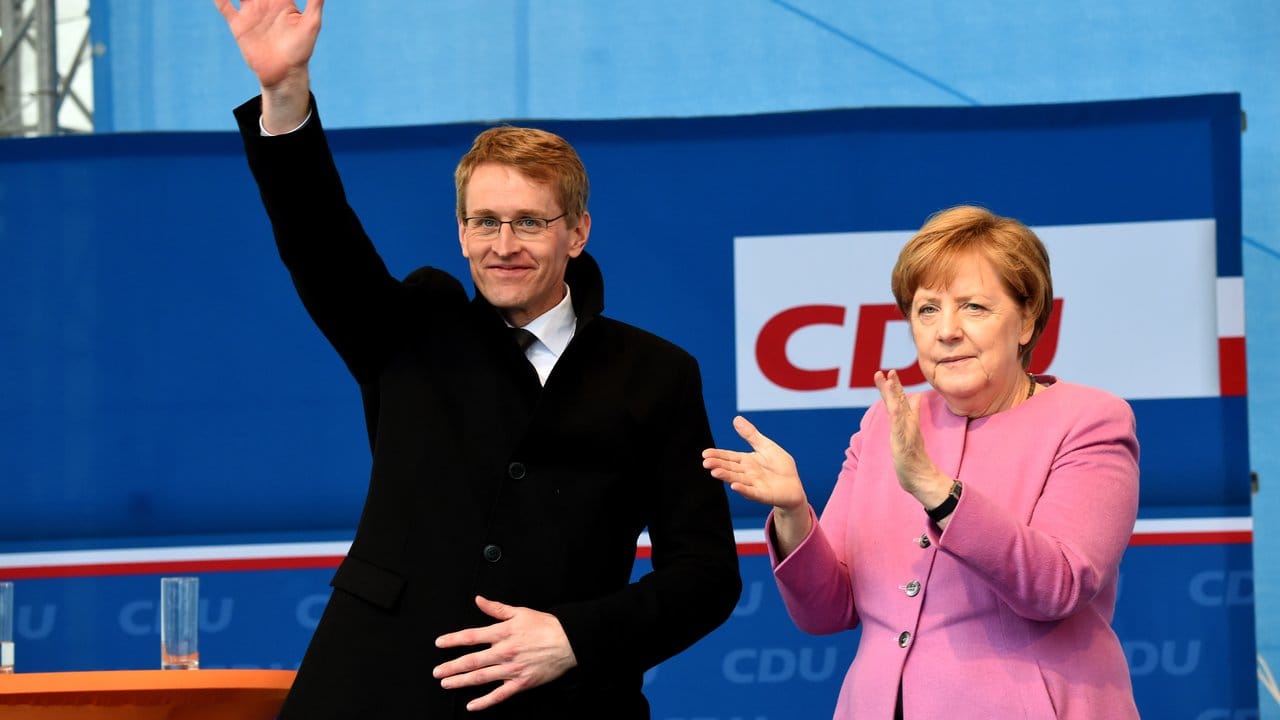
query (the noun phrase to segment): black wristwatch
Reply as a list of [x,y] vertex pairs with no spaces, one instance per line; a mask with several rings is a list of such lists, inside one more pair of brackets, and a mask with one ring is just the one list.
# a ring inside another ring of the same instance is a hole
[[926,513],[930,519],[936,524],[948,516],[953,512],[957,505],[963,489],[962,484],[957,480],[952,484],[947,497],[943,502],[933,509],[926,509]]

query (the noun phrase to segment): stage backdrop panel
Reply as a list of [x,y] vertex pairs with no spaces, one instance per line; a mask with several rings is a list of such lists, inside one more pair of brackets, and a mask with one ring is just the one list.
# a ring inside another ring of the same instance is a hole
[[[1037,369],[1104,388],[1131,401],[1138,419],[1143,472],[1139,531],[1124,564],[1117,618],[1144,716],[1235,719],[1256,712],[1240,233],[1239,97],[1217,96],[1020,107],[855,110],[723,118],[538,123],[572,140],[592,175],[593,251],[606,273],[606,313],[663,335],[692,351],[702,364],[707,404],[719,444],[739,447],[729,419],[744,412],[795,455],[811,497],[822,505],[862,411],[875,399],[866,378],[877,366],[910,369],[914,355],[888,289],[888,270],[901,243],[934,211],[959,203],[977,203],[1036,227],[1049,246],[1055,267],[1055,322],[1035,360]],[[207,575],[207,662],[235,666],[296,665],[364,497],[369,457],[356,385],[304,314],[278,259],[236,136],[210,133],[52,138],[0,141],[0,457],[0,575],[19,578],[19,669],[146,667],[152,663],[155,574],[183,571]],[[804,636],[788,624],[759,548],[763,509],[734,498],[747,590],[733,619],[712,637],[648,676],[657,718],[819,717],[828,712],[857,638]],[[430,263],[467,278],[456,241],[451,170],[481,125],[335,131],[330,137],[352,202],[396,275]]]

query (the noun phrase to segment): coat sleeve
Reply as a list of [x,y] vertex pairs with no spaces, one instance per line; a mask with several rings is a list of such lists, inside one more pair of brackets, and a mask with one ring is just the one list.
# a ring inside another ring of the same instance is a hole
[[[399,332],[411,287],[401,284],[390,275],[348,202],[314,103],[311,119],[300,129],[287,135],[263,137],[260,132],[261,98],[255,98],[234,110],[248,159],[275,236],[277,249],[309,314],[360,383],[367,383],[405,333]],[[465,293],[455,279],[436,270],[444,291],[465,301]],[[420,281],[412,287],[430,288],[432,284]]]
[[930,530],[941,551],[950,554],[981,579],[1015,614],[1033,621],[1053,621],[1070,615],[1092,600],[1101,588],[1117,576],[1119,564],[1133,530],[1138,504],[1138,447],[1133,411],[1122,399],[1095,391],[1074,409],[1064,408],[1062,437],[1031,436],[1023,439],[1058,445],[1029,521],[1012,514],[995,499],[967,488],[943,534]]
[[682,651],[723,623],[735,607],[742,589],[736,547],[725,488],[701,466],[701,451],[714,445],[703,401],[700,373],[693,358],[686,355],[680,382],[669,389],[662,401],[662,425],[645,434],[654,447],[637,444],[636,453],[655,453],[652,477],[644,478],[637,494],[651,504],[649,527],[653,570],[619,591],[594,600],[564,604],[552,609],[567,634],[583,673],[610,674],[621,668],[645,670]]

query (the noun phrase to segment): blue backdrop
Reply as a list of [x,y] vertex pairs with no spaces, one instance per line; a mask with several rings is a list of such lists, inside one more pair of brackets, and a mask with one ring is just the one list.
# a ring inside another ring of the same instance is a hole
[[[0,321],[0,450],[7,494],[0,511],[0,551],[349,538],[364,495],[369,455],[356,386],[302,311],[276,254],[236,137],[224,132],[5,141],[0,156],[0,298],[8,310]],[[1218,222],[1217,275],[1240,275],[1239,97],[1219,95],[1144,101],[1015,107],[840,111],[683,120],[547,122],[577,146],[592,175],[593,252],[606,272],[607,313],[657,332],[692,351],[702,364],[709,413],[720,444],[734,444],[728,423],[735,411],[733,241],[735,236],[913,229],[933,210],[963,202],[984,204],[1036,226],[1208,218]],[[1248,544],[1197,544],[1133,548],[1125,560],[1116,626],[1129,656],[1141,707],[1147,717],[1232,718],[1255,712],[1252,585]],[[715,635],[648,676],[656,717],[820,717],[829,712],[856,639],[849,637],[810,638],[793,630],[781,609],[763,557],[742,559],[747,589],[736,616]],[[466,278],[453,223],[452,167],[480,125],[334,131],[331,138],[351,201],[395,274],[431,263]],[[1142,518],[1248,516],[1247,424],[1243,397],[1135,401],[1142,452]],[[19,669],[153,667],[155,574],[104,577],[25,579],[19,588]],[[295,666],[327,589],[327,570],[208,573],[204,585],[205,666]],[[796,456],[813,498],[825,498],[861,408],[753,413]],[[733,498],[739,527],[759,528],[762,509]]]

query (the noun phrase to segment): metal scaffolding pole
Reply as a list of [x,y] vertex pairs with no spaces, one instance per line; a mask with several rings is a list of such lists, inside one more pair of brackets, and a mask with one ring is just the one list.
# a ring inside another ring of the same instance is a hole
[[20,134],[22,123],[22,103],[21,66],[22,53],[18,52],[25,32],[22,27],[21,0],[0,0],[0,135]]
[[[82,63],[89,64],[93,55],[87,23],[76,45],[77,50],[65,71],[59,71],[58,54],[59,34],[66,35],[56,14],[56,0],[0,0],[0,136],[54,135],[75,132],[92,131],[93,121],[92,102],[80,97],[70,85]],[[70,99],[72,108],[80,113],[87,126],[75,129],[63,123],[60,117],[65,99]],[[81,2],[86,11],[83,19],[87,19],[87,3]]]
[[56,13],[54,7],[54,0],[35,0],[36,72],[36,98],[38,110],[37,131],[38,135],[52,135],[56,133],[59,104],[57,95],[58,79],[56,44]]

